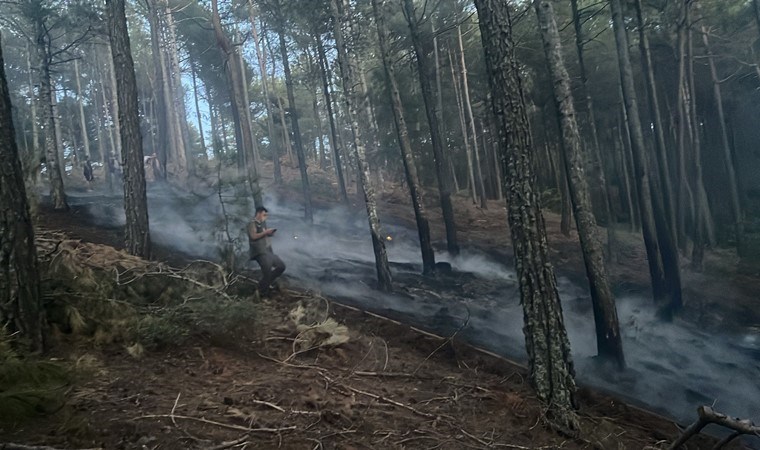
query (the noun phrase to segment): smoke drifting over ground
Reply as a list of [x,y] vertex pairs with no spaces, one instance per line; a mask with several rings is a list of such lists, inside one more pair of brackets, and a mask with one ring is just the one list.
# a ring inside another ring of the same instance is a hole
[[[446,335],[453,333],[468,321],[458,335],[472,343],[521,361],[525,360],[522,311],[511,261],[497,261],[482,253],[466,251],[455,259],[438,252],[436,260],[450,262],[455,272],[430,281],[418,275],[422,270],[416,230],[384,223],[395,288],[394,294],[382,294],[372,288],[375,281],[374,258],[364,211],[352,213],[340,207],[315,212],[313,227],[304,222],[302,209],[268,198],[265,203],[270,212],[269,227],[279,229],[272,240],[274,250],[287,264],[286,278],[292,284],[319,291],[336,299]],[[559,285],[579,383],[597,387],[670,416],[684,423],[695,419],[697,405],[706,404],[730,415],[760,421],[760,337],[744,334],[717,336],[706,333],[687,323],[658,321],[648,299],[631,296],[617,298],[628,368],[622,374],[595,361],[596,347],[590,300],[585,287],[560,276]],[[222,209],[216,194],[203,198],[177,198],[175,193],[151,191],[149,195],[151,231],[154,242],[173,248],[193,257],[217,259],[221,241],[226,240]],[[247,243],[243,228],[252,216],[252,205],[230,202],[224,204],[229,218],[229,231],[240,254],[246,255]],[[104,204],[101,197],[90,205],[92,214],[104,225],[123,225],[124,217],[119,198]],[[760,438],[749,443],[760,449]],[[89,204],[87,197],[77,200]]]

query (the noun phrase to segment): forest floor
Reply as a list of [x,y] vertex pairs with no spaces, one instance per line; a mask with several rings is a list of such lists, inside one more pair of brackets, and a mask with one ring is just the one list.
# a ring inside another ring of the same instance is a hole
[[[49,389],[59,392],[58,404],[36,404],[37,413],[24,420],[0,421],[0,441],[65,448],[146,449],[216,448],[353,449],[363,448],[661,449],[680,434],[674,422],[586,389],[579,390],[581,429],[577,437],[561,436],[546,426],[541,408],[527,383],[525,369],[518,364],[441,337],[304,292],[283,289],[270,299],[258,300],[251,280],[244,276],[227,279],[212,267],[188,271],[171,269],[186,264],[169,249],[157,248],[154,257],[170,265],[139,262],[121,252],[121,232],[94,227],[83,209],[57,214],[42,208],[40,216],[41,257],[48,300],[59,296],[80,309],[65,308],[56,322],[49,359],[67,368],[67,380]],[[727,253],[710,252],[704,273],[684,275],[689,317],[719,328],[735,322],[757,327],[756,315],[745,312],[760,290],[756,279]],[[456,198],[462,244],[510,256],[504,206],[492,201],[487,211],[472,207],[466,198]],[[611,267],[618,289],[646,292],[647,277],[642,246],[632,236],[621,239],[619,263]],[[567,276],[584,277],[576,237],[561,235],[557,216],[547,213],[547,226],[554,264]],[[412,223],[411,213],[399,190],[384,194],[380,208],[385,220]],[[129,309],[145,347],[134,345],[135,337],[117,330]],[[87,298],[106,295],[114,310],[88,309]],[[716,441],[702,435],[689,442],[688,449],[709,449]],[[147,295],[164,300],[159,304],[118,306]],[[203,301],[219,303],[233,313],[222,314]],[[168,297],[184,290],[184,302],[172,304]],[[298,199],[297,189],[283,189],[278,195]],[[443,235],[442,226],[433,227],[438,242]],[[431,223],[439,223],[431,203]],[[738,442],[724,448],[742,448]],[[175,321],[157,322],[163,316]],[[328,206],[326,198],[315,203]]]

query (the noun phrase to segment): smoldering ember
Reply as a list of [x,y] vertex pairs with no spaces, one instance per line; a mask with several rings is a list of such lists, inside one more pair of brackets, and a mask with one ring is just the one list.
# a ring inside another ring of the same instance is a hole
[[0,446],[0,450],[154,449],[760,449],[760,127],[760,0],[687,1],[291,0],[0,1]]

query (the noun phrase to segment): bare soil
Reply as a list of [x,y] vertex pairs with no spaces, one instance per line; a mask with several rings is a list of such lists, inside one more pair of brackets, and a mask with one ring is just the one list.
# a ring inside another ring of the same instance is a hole
[[[269,300],[246,299],[262,306],[254,324],[258,338],[217,342],[199,337],[180,347],[146,352],[138,357],[131,356],[124,345],[101,345],[60,336],[50,356],[82,369],[68,390],[66,403],[59,411],[16,423],[0,423],[0,441],[66,448],[141,449],[228,448],[340,449],[377,448],[637,449],[663,448],[680,434],[677,426],[667,419],[628,405],[613,398],[584,389],[579,392],[581,431],[577,437],[562,436],[546,426],[541,408],[528,385],[524,367],[450,339],[434,336],[400,323],[317,297],[311,293],[284,289]],[[704,314],[694,316],[715,326],[738,321],[743,314],[748,327],[757,324],[755,315],[745,316],[760,281],[741,271],[729,253],[712,252],[707,259],[705,274],[686,273],[688,303],[699,305]],[[466,198],[456,198],[462,246],[472,245],[510,258],[504,207],[491,201],[488,211],[473,207]],[[307,304],[349,328],[349,342],[337,346],[298,351],[296,344],[300,334],[288,316],[298,304]],[[120,230],[105,230],[91,225],[84,210],[56,213],[42,208],[40,220],[45,229],[61,230],[72,238],[121,248]],[[644,249],[632,234],[621,245],[619,263],[611,267],[618,288],[644,291],[647,284]],[[568,275],[583,278],[576,236],[559,234],[558,216],[547,213],[547,225],[555,266]],[[401,194],[388,189],[381,206],[385,220],[411,223],[411,211]],[[182,255],[157,247],[153,258],[175,264],[184,263]],[[688,449],[709,449],[716,443],[712,438],[701,436],[689,442]],[[715,295],[731,287],[730,301]],[[441,225],[433,229],[439,243],[444,235]],[[431,223],[440,224],[431,202]],[[285,189],[280,195],[297,199],[297,194]],[[742,448],[738,442],[726,448]],[[327,199],[315,202],[327,206]]]

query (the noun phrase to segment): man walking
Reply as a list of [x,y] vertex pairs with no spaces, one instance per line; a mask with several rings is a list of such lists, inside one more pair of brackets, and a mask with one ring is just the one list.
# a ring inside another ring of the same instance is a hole
[[261,268],[262,272],[262,277],[259,283],[259,289],[260,295],[264,296],[268,295],[272,283],[285,271],[286,267],[284,263],[272,250],[270,239],[275,233],[277,229],[266,228],[265,222],[268,217],[268,211],[263,205],[256,208],[254,219],[249,224],[247,229],[249,241],[249,245],[250,259],[257,261]]

